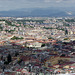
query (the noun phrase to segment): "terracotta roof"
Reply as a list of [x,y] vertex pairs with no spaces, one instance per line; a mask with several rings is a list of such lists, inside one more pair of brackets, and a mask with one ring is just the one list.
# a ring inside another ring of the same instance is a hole
[[23,61],[27,61],[31,58],[28,56],[21,56],[20,59],[22,59]]
[[18,69],[16,71],[20,72],[24,69]]

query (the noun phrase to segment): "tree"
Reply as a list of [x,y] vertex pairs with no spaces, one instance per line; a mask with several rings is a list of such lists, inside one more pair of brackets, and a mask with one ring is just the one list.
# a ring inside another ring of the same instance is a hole
[[15,56],[18,57],[16,56],[20,54],[17,52],[15,52]]
[[48,39],[55,39],[53,37],[49,37]]
[[9,64],[12,60],[11,55],[9,53],[7,57],[7,61]]
[[70,38],[64,38],[64,40],[68,40]]
[[46,44],[42,44],[41,47],[44,47],[45,45]]
[[65,30],[65,35],[68,34],[68,30]]
[[11,38],[13,40],[24,39],[23,37],[19,37],[21,38],[14,36]]

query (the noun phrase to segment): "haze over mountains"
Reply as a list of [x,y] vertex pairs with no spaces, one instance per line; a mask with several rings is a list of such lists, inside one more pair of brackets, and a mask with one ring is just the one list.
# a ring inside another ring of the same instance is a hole
[[58,17],[71,16],[75,16],[75,13],[73,12],[75,12],[74,8],[70,7],[68,9],[63,7],[57,7],[59,8],[51,7],[49,8],[24,8],[13,10],[4,11],[0,11],[0,17],[8,17],[6,16],[11,17]]

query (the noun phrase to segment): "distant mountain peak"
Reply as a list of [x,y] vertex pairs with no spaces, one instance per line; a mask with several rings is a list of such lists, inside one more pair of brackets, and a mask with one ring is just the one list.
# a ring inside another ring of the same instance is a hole
[[[7,15],[8,17],[63,17],[63,16],[75,16],[75,13],[73,13],[74,11],[73,12],[71,8],[69,10],[65,8],[65,9],[63,8],[61,9],[61,8],[55,8],[54,7],[52,8],[51,6],[50,8],[31,8],[31,9],[30,8],[22,8],[22,9],[17,9],[18,10],[0,11],[0,16],[2,17],[3,15],[5,18]],[[67,11],[65,12],[65,11]],[[70,10],[70,11],[69,11]]]

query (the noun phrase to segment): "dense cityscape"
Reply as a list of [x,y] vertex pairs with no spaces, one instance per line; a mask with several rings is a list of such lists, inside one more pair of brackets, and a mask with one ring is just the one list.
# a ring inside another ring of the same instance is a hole
[[75,75],[75,18],[73,17],[0,17],[0,75]]

